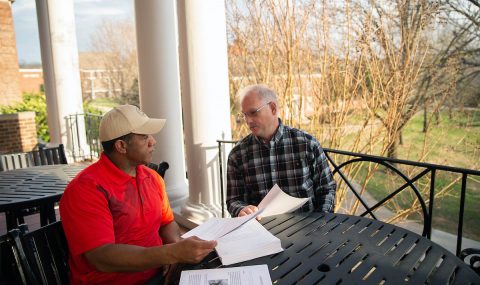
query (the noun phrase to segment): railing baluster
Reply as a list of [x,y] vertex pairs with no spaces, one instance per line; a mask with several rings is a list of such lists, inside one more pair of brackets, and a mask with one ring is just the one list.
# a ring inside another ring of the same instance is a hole
[[462,177],[462,181],[460,197],[460,204],[459,223],[457,236],[457,240],[456,255],[458,256],[460,255],[462,242],[463,232],[464,209],[465,205],[466,185],[467,181],[467,174],[463,173]]
[[430,203],[429,204],[429,215],[425,222],[427,223],[426,228],[427,228],[427,232],[426,234],[428,239],[431,239],[432,225],[434,202],[435,183],[436,173],[435,169],[431,169],[431,175],[429,199]]
[[85,113],[87,114],[74,114],[66,116],[65,118],[70,131],[70,139],[72,142],[72,155],[75,161],[77,161],[77,158],[85,158],[89,155],[85,153],[81,153],[79,131],[80,133],[79,123],[81,119],[85,125],[86,136],[90,151],[90,159],[92,159],[99,156],[101,147],[98,138],[98,133],[99,123],[102,116],[93,114]]
[[76,113],[75,115],[75,119],[76,125],[75,123],[76,131],[77,145],[79,148],[78,153],[79,151],[79,154],[84,156],[84,155],[81,151],[82,148],[80,147],[81,145],[80,137],[79,132],[80,134],[79,126],[78,121],[79,123],[79,116],[84,114],[80,114]]
[[221,200],[221,208],[222,214],[221,212],[222,218],[224,218],[225,206],[224,194],[223,183],[223,171],[222,150],[221,145],[222,147],[222,142],[217,140],[218,144],[219,166],[220,178],[220,182]]

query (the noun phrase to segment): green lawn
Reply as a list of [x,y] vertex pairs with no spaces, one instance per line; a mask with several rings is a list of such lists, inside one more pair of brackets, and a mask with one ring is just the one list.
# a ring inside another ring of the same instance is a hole
[[[471,111],[456,111],[451,118],[443,111],[438,125],[432,125],[430,131],[426,134],[422,132],[423,127],[422,114],[415,116],[404,129],[403,136],[403,143],[398,150],[398,157],[404,159],[418,161],[425,145],[426,154],[424,162],[453,166],[462,168],[479,169],[480,159],[480,110]],[[433,214],[433,227],[455,234],[457,233],[460,198],[460,180],[445,194],[435,199]],[[480,222],[478,218],[480,214],[480,176],[471,176],[467,183],[464,223],[464,237],[480,240]],[[368,192],[378,200],[389,194],[389,189],[394,189],[404,183],[397,175],[394,179],[385,169],[379,169],[367,186]],[[387,205],[390,210],[409,209],[414,198],[413,191],[409,190],[396,198],[396,203]],[[460,177],[457,173],[437,172],[435,186],[436,193],[455,179]],[[428,188],[430,182],[425,178],[415,184],[419,190]],[[357,182],[362,180],[367,170],[363,168],[360,177]],[[423,195],[424,201],[428,199],[427,189]],[[415,174],[420,171],[416,170]]]
[[441,113],[439,125],[432,124],[427,135],[422,132],[423,126],[423,118],[421,113],[414,116],[405,129],[403,133],[403,138],[404,144],[400,146],[398,153],[400,158],[418,160],[426,138],[428,152],[425,161],[443,165],[447,165],[465,168],[480,169],[480,110],[460,111],[454,112],[451,119],[445,111]]

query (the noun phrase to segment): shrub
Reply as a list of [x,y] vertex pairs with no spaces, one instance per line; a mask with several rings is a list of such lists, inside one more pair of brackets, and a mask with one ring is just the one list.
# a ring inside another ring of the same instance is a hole
[[42,93],[23,93],[23,101],[13,105],[7,106],[0,106],[0,113],[5,114],[12,114],[20,112],[29,111],[35,112],[35,119],[37,130],[37,136],[39,141],[48,142],[50,141],[49,129],[48,128],[47,119],[46,96]]

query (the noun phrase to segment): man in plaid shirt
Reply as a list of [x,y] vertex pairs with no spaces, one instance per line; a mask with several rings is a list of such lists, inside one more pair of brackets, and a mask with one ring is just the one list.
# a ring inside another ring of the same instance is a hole
[[303,131],[283,125],[278,116],[279,112],[276,92],[263,85],[253,85],[245,88],[240,94],[241,115],[252,132],[236,144],[229,155],[227,174],[227,204],[228,210],[233,217],[246,215],[257,211],[257,206],[276,183],[285,192],[292,196],[302,198],[311,198],[299,211],[305,212],[314,211],[333,212],[335,200],[336,185],[323,150],[319,143],[314,137]]

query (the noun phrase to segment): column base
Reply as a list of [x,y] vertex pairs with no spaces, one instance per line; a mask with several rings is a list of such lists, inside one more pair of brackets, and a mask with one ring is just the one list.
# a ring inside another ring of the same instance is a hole
[[205,222],[209,219],[215,217],[221,217],[221,208],[216,205],[195,204],[190,202],[186,202],[181,208],[174,209],[175,218],[178,223],[183,226],[187,228],[191,229]]
[[[167,187],[167,190],[166,190],[170,205],[172,209],[177,208],[181,208],[185,203],[188,199],[188,187],[186,184],[182,186],[171,187]],[[167,170],[167,174],[168,176],[168,172]]]

